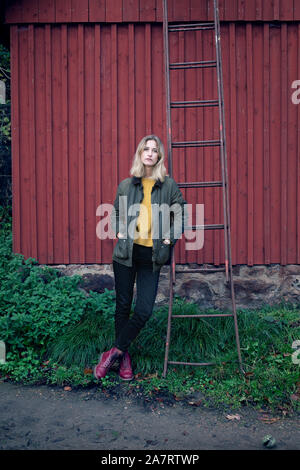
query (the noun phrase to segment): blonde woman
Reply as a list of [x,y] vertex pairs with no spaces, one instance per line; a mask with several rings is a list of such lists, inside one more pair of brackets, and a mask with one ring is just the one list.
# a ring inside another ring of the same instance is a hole
[[[143,138],[138,145],[130,172],[131,177],[125,179],[119,184],[115,201],[112,222],[118,240],[113,253],[113,266],[115,281],[116,299],[115,322],[115,342],[112,348],[101,355],[100,361],[94,369],[94,374],[97,379],[105,377],[109,370],[116,361],[120,361],[119,375],[122,380],[130,380],[134,377],[128,348],[144,326],[152,313],[156,297],[161,267],[170,261],[171,250],[182,233],[184,228],[184,206],[185,202],[178,186],[174,180],[166,174],[164,147],[160,139],[155,135],[148,135]],[[130,316],[135,281],[137,290],[136,303],[133,315]]]

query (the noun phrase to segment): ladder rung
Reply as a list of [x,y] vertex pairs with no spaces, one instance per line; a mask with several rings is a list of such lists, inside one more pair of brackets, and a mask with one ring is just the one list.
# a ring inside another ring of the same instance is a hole
[[209,61],[188,62],[171,63],[170,62],[169,67],[171,70],[178,69],[183,69],[196,68],[215,67],[217,66],[217,61],[213,60],[209,60]]
[[178,365],[182,364],[183,365],[200,366],[206,366],[213,365],[216,363],[212,362],[205,362],[201,363],[193,362],[184,362],[172,361],[168,361],[167,360],[168,364]]
[[220,101],[216,100],[198,100],[196,101],[181,101],[171,102],[170,105],[171,108],[187,108],[192,107],[190,108],[197,107],[203,107],[218,106]]
[[192,273],[209,273],[220,272],[224,272],[227,270],[224,268],[197,268],[193,269],[179,270],[175,270],[176,275],[177,274]]
[[173,148],[196,147],[202,147],[209,146],[207,147],[216,146],[221,146],[221,141],[219,140],[209,140],[207,141],[194,141],[178,142],[174,142],[171,144]]
[[196,225],[188,226],[187,225],[186,230],[210,230],[219,229],[223,229],[226,227],[222,224],[209,224],[205,225]]
[[219,317],[231,317],[234,315],[232,314],[196,314],[192,315],[172,315],[172,318],[194,318]]
[[170,25],[169,23],[168,29],[170,32],[179,31],[185,31],[202,30],[215,29],[215,24],[210,22],[211,23],[207,22],[208,23],[204,23],[184,24],[176,24]]
[[221,187],[223,186],[223,182],[221,181],[212,181],[210,182],[198,182],[182,183],[178,183],[179,188],[193,188],[212,187]]

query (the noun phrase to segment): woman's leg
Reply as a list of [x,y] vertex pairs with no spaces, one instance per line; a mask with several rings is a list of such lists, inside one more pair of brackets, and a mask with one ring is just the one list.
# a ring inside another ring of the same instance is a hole
[[135,306],[134,313],[124,326],[117,337],[115,346],[121,350],[126,351],[131,343],[137,336],[147,321],[150,317],[152,313],[156,297],[160,272],[153,272],[152,253],[152,248],[135,245],[135,260],[137,277],[136,281],[137,291],[136,305]]
[[134,285],[136,274],[136,267],[134,262],[132,267],[128,267],[117,262],[113,260],[113,266],[115,281],[116,298],[115,319],[115,338],[117,339],[120,333],[128,321],[131,309],[133,294]]

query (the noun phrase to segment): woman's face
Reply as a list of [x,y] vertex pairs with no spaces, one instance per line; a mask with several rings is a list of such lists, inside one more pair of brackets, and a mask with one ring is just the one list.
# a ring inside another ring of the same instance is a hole
[[150,140],[146,141],[145,147],[141,155],[141,160],[144,165],[150,169],[152,167],[157,163],[158,159],[158,147],[155,140]]

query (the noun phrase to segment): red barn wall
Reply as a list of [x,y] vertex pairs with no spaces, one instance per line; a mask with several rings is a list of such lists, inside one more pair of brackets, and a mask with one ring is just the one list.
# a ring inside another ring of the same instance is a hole
[[[13,250],[46,264],[75,263],[110,263],[114,241],[97,239],[96,226],[100,219],[95,212],[100,203],[113,203],[118,182],[127,176],[137,143],[146,133],[157,133],[166,144],[163,51],[160,2],[104,2],[63,2],[64,12],[53,2],[46,2],[48,10],[42,8],[42,2],[22,1],[7,10],[6,20],[11,26],[13,171]],[[300,106],[292,103],[292,82],[300,77],[300,25],[293,19],[299,19],[300,9],[292,2],[254,2],[219,2],[224,21],[221,30],[225,98],[233,264],[300,264],[300,184],[299,141]],[[217,148],[174,151],[174,176],[177,181],[209,181],[220,179]],[[174,113],[174,140],[185,140],[218,138],[218,109],[193,109]],[[217,98],[215,70],[175,71],[171,81],[172,96],[176,99]],[[173,59],[214,58],[213,36],[207,32],[191,32],[184,35],[178,32],[172,36]],[[206,231],[203,251],[185,251],[184,239],[176,246],[177,262],[223,263],[223,233]],[[220,188],[183,190],[188,203],[205,203],[205,223],[223,223]],[[191,1],[187,12],[182,7],[186,2],[174,2],[173,19],[182,19],[181,14],[189,15],[186,19],[208,19],[210,4]],[[280,19],[281,23],[268,23],[269,19]]]

